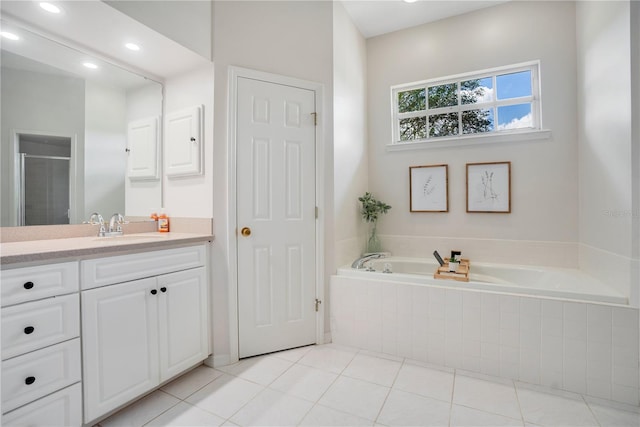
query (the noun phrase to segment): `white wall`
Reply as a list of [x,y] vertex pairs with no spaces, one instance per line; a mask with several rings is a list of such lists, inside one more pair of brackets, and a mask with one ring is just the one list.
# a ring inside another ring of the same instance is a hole
[[214,68],[212,64],[169,79],[165,83],[165,114],[167,114],[197,105],[203,105],[204,119],[204,171],[202,175],[189,177],[163,178],[164,192],[164,206],[166,213],[171,216],[182,217],[209,218],[213,217],[213,167],[214,157],[213,153],[214,133],[213,119],[214,83]]
[[100,212],[106,219],[115,212],[125,215],[125,180],[127,164],[126,147],[126,94],[124,90],[106,86],[87,81],[85,87],[85,169],[86,173],[85,182],[85,201],[83,219],[88,219],[92,212]]
[[610,282],[623,292],[629,292],[631,272],[633,203],[632,167],[640,167],[632,164],[631,62],[630,3],[626,1],[595,1],[577,3],[578,113],[580,176],[580,268]]
[[[159,149],[158,153],[159,159],[159,178],[155,180],[133,181],[128,178],[125,179],[125,215],[130,216],[137,216],[148,217],[151,212],[157,212],[162,205],[162,129],[159,129]],[[126,123],[151,117],[157,117],[160,121],[160,128],[163,111],[163,100],[162,87],[154,82],[140,87],[128,90],[126,96]]]
[[212,1],[208,0],[153,1],[155,0],[136,1],[129,0],[121,1],[104,1],[109,5],[137,20],[143,24],[168,37],[208,59],[212,59]]
[[[474,259],[504,257],[507,262],[552,264],[561,258],[563,264],[577,265],[578,166],[576,137],[575,36],[575,11],[573,2],[518,2],[508,3],[367,40],[369,113],[369,188],[376,197],[390,204],[393,210],[380,221],[379,229],[393,250],[401,251],[408,247],[414,255],[429,256],[433,250],[460,249]],[[500,143],[489,145],[387,152],[384,145],[391,143],[390,86],[405,83],[523,62],[541,60],[543,126],[553,132],[549,140]],[[466,162],[512,161],[512,214],[467,214],[465,204]],[[449,164],[449,213],[409,213],[409,165]],[[446,236],[446,239],[429,239],[435,236]],[[489,245],[497,249],[492,254]]]
[[325,136],[324,172],[326,177],[325,184],[325,212],[320,213],[325,220],[326,296],[328,298],[328,277],[335,269],[333,265],[333,153],[332,146],[333,122],[332,7],[331,2],[317,1],[294,2],[232,1],[215,1],[214,6],[214,58],[216,77],[215,81],[214,132],[213,172],[214,176],[213,194],[216,241],[213,246],[213,292],[215,296],[213,309],[214,353],[218,361],[222,362],[230,353],[228,329],[228,283],[229,279],[227,246],[234,237],[228,216],[228,192],[235,189],[229,189],[227,176],[228,166],[227,138],[228,126],[228,68],[232,65],[318,82],[324,85],[324,111],[320,112],[319,123]]
[[334,171],[335,253],[336,265],[340,266],[352,261],[362,253],[366,231],[359,213],[360,206],[357,198],[367,191],[368,177],[367,134],[367,97],[366,41],[353,23],[340,2],[334,2],[333,25],[334,107]]
[[75,193],[75,198],[77,209],[72,215],[72,220],[83,215],[84,182],[82,178],[84,174],[84,83],[82,79],[7,68],[2,67],[1,76],[2,95],[1,138],[1,156],[2,161],[1,198],[2,211],[1,226],[15,226],[15,218],[10,210],[12,205],[9,201],[13,196],[13,180],[8,178],[13,159],[9,157],[10,135],[12,130],[47,132],[55,135],[76,136],[77,147],[75,158],[78,180]]
[[333,146],[335,222],[335,255],[336,265],[340,266],[352,261],[362,253],[366,233],[360,214],[360,205],[357,198],[367,191],[368,169],[367,139],[367,60],[366,41],[355,26],[341,3],[335,1],[333,11],[333,123],[334,129]]

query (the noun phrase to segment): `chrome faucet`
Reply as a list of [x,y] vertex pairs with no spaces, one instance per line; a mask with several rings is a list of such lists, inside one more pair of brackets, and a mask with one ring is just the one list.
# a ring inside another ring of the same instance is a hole
[[108,230],[107,235],[123,235],[122,224],[125,224],[124,218],[120,213],[114,213],[111,217],[109,222],[109,226]]
[[365,263],[371,260],[376,259],[383,258],[387,255],[384,253],[370,253],[372,254],[367,254],[357,259],[352,263],[351,268],[357,269],[361,269],[363,268]]
[[89,224],[94,225],[100,225],[99,231],[98,233],[98,237],[103,237],[107,234],[106,233],[104,218],[99,213],[95,212],[93,213],[92,213],[88,222]]

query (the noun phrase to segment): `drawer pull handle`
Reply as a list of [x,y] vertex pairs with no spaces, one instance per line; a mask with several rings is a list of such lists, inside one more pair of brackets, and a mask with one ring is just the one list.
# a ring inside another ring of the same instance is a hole
[[30,385],[34,383],[36,379],[32,376],[25,378],[25,383],[26,385]]
[[27,282],[23,284],[24,288],[28,290],[33,288],[34,287],[34,283],[30,281]]
[[34,332],[35,328],[33,326],[29,326],[24,328],[24,333],[28,335]]
[[157,294],[157,290],[156,289],[152,289],[151,292],[152,295],[156,295]]
[[160,291],[164,293],[168,290],[167,289],[166,287],[163,287],[159,290],[162,290]]

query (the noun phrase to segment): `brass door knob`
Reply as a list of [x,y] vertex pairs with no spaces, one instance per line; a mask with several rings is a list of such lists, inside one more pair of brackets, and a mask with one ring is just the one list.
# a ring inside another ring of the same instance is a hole
[[243,227],[241,230],[241,232],[242,236],[247,237],[251,235],[251,229],[248,227]]

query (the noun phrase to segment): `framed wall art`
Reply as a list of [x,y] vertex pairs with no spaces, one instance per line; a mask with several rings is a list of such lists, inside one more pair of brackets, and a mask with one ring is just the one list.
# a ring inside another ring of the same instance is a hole
[[425,166],[413,166],[409,168],[410,176],[410,212],[448,212],[448,165],[427,165]]
[[467,212],[511,213],[511,162],[492,162],[490,163],[469,163],[466,166],[467,183]]

